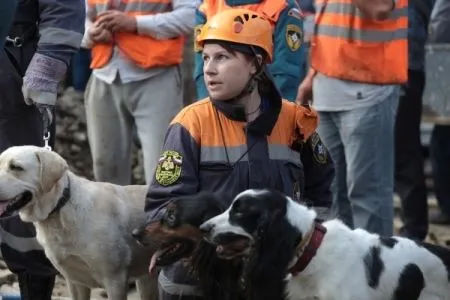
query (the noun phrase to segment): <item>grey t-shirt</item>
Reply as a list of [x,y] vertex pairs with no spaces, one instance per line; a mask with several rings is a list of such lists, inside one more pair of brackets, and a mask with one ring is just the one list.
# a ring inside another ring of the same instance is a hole
[[313,81],[313,95],[314,93],[313,107],[318,111],[342,111],[355,109],[374,105],[382,101],[393,97],[394,93],[400,94],[400,85],[384,85],[370,84],[351,81],[342,80],[335,78],[329,77],[321,73],[317,73]]

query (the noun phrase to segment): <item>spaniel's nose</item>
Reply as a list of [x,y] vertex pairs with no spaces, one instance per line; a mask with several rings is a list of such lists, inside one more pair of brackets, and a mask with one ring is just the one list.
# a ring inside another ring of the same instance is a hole
[[215,223],[207,222],[203,224],[199,227],[200,231],[204,234],[209,234],[213,229],[215,225],[213,224]]

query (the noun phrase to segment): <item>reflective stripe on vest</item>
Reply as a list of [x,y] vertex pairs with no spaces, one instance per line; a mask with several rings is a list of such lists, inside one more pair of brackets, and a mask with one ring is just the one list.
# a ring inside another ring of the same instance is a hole
[[277,22],[280,14],[287,6],[286,0],[264,0],[257,4],[240,5],[236,6],[231,6],[227,5],[225,0],[204,0],[198,9],[205,15],[206,19],[209,19],[217,13],[227,9],[234,8],[243,8],[251,10],[260,13],[264,15],[271,21],[273,26]]
[[[113,34],[114,44],[95,44],[92,48],[92,54],[91,69],[100,68],[106,65],[109,61],[112,55],[114,46],[117,46],[121,52],[137,65],[143,68],[164,67],[179,64],[182,60],[184,41],[184,37],[182,36],[176,38],[163,40],[158,40],[146,35],[140,35],[136,33],[118,32]],[[91,20],[95,20],[103,12],[114,9],[122,11],[132,16],[147,15],[168,12],[172,10],[172,0],[122,0],[118,6],[111,6],[111,0],[88,0],[88,10],[87,15]]]
[[407,81],[408,56],[407,49],[408,15],[407,0],[397,0],[396,7],[391,13],[387,20],[377,21],[366,18],[356,6],[352,4],[351,0],[325,0],[318,3],[315,28],[311,46],[311,66],[319,72],[331,77],[360,82],[379,84],[400,84]]
[[141,1],[137,2],[120,3],[117,8],[112,6],[108,3],[97,3],[93,6],[95,6],[95,11],[100,12],[106,11],[110,9],[116,9],[121,11],[132,12],[150,12],[157,13],[166,12],[171,10],[171,5],[170,1],[159,2],[149,2]]
[[[244,162],[248,161],[248,147],[245,143],[245,145],[233,146],[227,146],[226,148],[223,146],[202,146],[201,148],[200,163],[227,163],[234,164],[238,162]],[[270,160],[278,160],[282,161],[289,162],[295,165],[301,165],[301,162],[299,153],[291,149],[289,145],[273,144],[268,144],[268,152]]]

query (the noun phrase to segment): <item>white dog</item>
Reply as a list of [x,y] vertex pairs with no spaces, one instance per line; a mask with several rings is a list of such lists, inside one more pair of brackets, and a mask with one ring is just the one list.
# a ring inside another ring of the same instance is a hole
[[279,192],[267,190],[248,190],[235,197],[231,206],[223,213],[205,222],[200,228],[206,235],[207,240],[216,246],[216,253],[224,259],[237,259],[242,256],[245,265],[242,277],[248,300],[311,299],[334,300],[450,300],[450,251],[446,248],[398,237],[381,237],[361,229],[352,230],[336,219],[321,224],[315,221],[316,213],[311,209],[297,203]]
[[147,187],[143,185],[125,186],[90,181],[80,177],[69,171],[66,161],[57,153],[33,146],[10,147],[0,155],[0,215],[6,212],[18,211],[21,219],[26,222],[33,222],[36,228],[38,241],[43,247],[48,258],[67,281],[72,299],[79,300],[90,299],[90,288],[104,287],[110,300],[123,300],[127,298],[128,283],[129,279],[135,279],[142,299],[157,299],[157,280],[148,276],[148,266],[153,251],[138,244],[132,235],[132,230],[145,225],[144,202]]

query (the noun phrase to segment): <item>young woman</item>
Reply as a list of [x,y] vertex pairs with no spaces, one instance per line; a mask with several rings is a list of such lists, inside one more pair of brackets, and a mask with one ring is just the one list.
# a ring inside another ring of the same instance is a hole
[[[146,209],[151,215],[166,204],[173,197],[205,191],[213,191],[221,194],[227,202],[240,192],[249,188],[274,188],[299,201],[303,201],[323,212],[331,205],[330,185],[334,175],[334,168],[326,150],[315,132],[318,120],[316,113],[308,107],[299,106],[282,99],[265,66],[272,60],[272,30],[269,22],[257,13],[242,9],[230,9],[217,14],[206,23],[197,35],[197,46],[202,48],[205,83],[209,93],[209,97],[184,108],[174,119],[169,127],[154,178],[149,188]],[[181,265],[176,264],[161,271],[159,277],[162,300],[201,298],[201,293]]]

